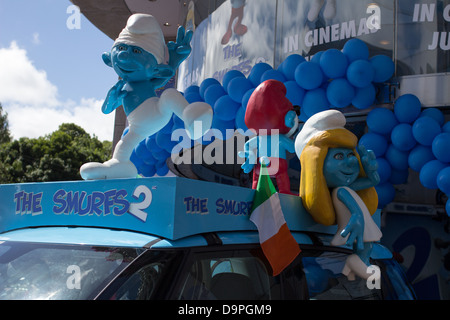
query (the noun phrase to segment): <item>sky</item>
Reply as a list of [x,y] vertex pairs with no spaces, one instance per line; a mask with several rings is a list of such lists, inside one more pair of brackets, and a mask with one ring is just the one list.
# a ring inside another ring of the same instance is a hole
[[99,30],[81,14],[78,26],[70,0],[0,0],[0,102],[8,115],[9,129],[14,140],[22,137],[37,138],[53,132],[63,123],[74,123],[101,140],[113,141],[114,113],[106,115],[101,112],[101,107],[108,90],[117,82],[117,76],[113,70],[104,64],[101,57],[102,53],[111,49],[113,41]]

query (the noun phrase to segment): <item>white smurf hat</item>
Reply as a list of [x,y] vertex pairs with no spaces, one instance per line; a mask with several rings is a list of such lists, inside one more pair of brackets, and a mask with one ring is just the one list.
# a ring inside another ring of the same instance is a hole
[[346,118],[340,111],[332,109],[317,113],[312,116],[306,121],[301,130],[298,134],[295,140],[295,151],[299,159],[303,150],[307,144],[312,138],[325,131],[331,130],[333,129],[344,128],[346,122]]
[[130,16],[125,27],[114,42],[114,46],[119,43],[130,45],[137,46],[154,55],[158,63],[159,64],[164,62],[165,54],[165,42],[163,33],[157,20],[151,15],[147,14],[138,13]]

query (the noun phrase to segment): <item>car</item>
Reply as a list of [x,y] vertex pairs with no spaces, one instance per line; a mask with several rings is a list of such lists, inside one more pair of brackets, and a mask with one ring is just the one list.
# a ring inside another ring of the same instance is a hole
[[[313,299],[317,300],[354,299],[415,299],[415,295],[400,266],[396,263],[388,249],[376,242],[372,252],[373,276],[367,280],[359,279],[349,280],[341,272],[347,256],[352,253],[351,248],[330,246],[330,241],[336,230],[336,226],[329,227],[318,225],[302,207],[300,198],[294,195],[280,194],[280,201],[287,224],[301,251],[294,261],[278,275],[273,276],[271,267],[262,251],[257,228],[249,219],[254,193],[252,189],[177,177],[151,178],[14,184],[0,185],[0,299],[121,300],[261,300]],[[265,312],[261,309],[252,311]]]

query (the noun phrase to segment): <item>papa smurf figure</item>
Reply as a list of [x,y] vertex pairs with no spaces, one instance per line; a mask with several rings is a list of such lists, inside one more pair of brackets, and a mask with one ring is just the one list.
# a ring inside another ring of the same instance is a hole
[[[137,169],[129,159],[133,150],[139,142],[163,128],[171,118],[173,113],[182,119],[191,138],[196,139],[200,137],[210,128],[212,120],[212,108],[204,102],[197,102],[189,104],[177,90],[172,88],[165,90],[158,99],[154,90],[164,86],[173,75],[181,62],[189,55],[191,50],[190,43],[192,36],[192,31],[185,32],[184,27],[179,27],[176,42],[169,42],[167,46],[169,54],[169,62],[165,65],[165,51],[166,47],[163,34],[158,22],[153,16],[146,14],[134,14],[128,18],[126,26],[115,41],[111,51],[103,54],[102,58],[106,65],[111,66],[121,79],[109,91],[102,107],[102,112],[108,114],[122,104],[128,121],[129,130],[116,145],[112,159],[102,163],[91,162],[82,165],[79,172],[84,180],[97,179],[128,178],[137,177]],[[196,121],[201,121],[201,129],[194,130],[194,125]]]
[[357,137],[344,127],[346,123],[345,115],[336,110],[328,110],[311,116],[305,123],[295,140],[295,151],[301,162],[300,194],[304,207],[312,216],[316,222],[326,225],[331,225],[337,222],[338,230],[331,243],[336,246],[347,245],[353,246],[354,253],[348,257],[342,272],[349,280],[353,280],[356,275],[366,280],[371,274],[367,272],[373,242],[379,241],[382,235],[371,215],[377,210],[378,198],[374,186],[379,183],[379,176],[377,172],[377,163],[374,153],[361,146],[357,148]]
[[298,126],[298,118],[296,113],[293,109],[292,103],[286,97],[286,88],[283,83],[276,80],[266,80],[258,86],[252,94],[248,102],[245,115],[245,122],[248,128],[258,134],[245,143],[244,147],[244,151],[239,152],[239,156],[247,159],[241,166],[246,174],[253,170],[253,177],[252,188],[256,189],[260,173],[261,161],[265,162],[268,170],[268,174],[275,177],[279,193],[290,194],[290,180],[287,172],[288,166],[285,153],[289,152],[294,153],[294,142],[290,137],[296,130]]

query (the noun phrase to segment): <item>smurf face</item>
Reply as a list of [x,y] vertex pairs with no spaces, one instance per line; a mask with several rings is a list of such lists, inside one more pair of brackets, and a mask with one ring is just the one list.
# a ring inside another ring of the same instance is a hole
[[157,61],[153,55],[139,47],[121,43],[117,43],[111,50],[111,64],[117,74],[126,81],[143,81],[152,78],[156,72],[155,68],[158,64]]
[[325,158],[324,162],[323,173],[327,182],[328,187],[333,188],[343,186],[348,186],[355,181],[358,177],[360,171],[359,162],[353,150],[346,148],[330,148]]

